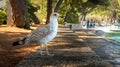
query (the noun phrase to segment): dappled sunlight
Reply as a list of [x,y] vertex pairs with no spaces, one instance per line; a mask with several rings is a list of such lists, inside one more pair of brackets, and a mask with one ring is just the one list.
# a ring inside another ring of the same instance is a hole
[[[50,43],[49,41],[47,45],[50,52],[51,53],[56,54],[57,59],[59,60],[58,57],[60,57],[64,58],[64,61],[66,61],[70,60],[71,56],[72,56],[71,62],[72,61],[81,59],[90,61],[95,59],[97,58],[95,56],[94,59],[93,59],[93,55],[95,54],[93,50],[95,50],[101,46],[102,48],[98,49],[99,50],[104,49],[103,50],[107,47],[106,45],[103,49],[103,47],[104,46],[106,41],[106,40],[102,38],[104,37],[93,35],[92,33],[88,32],[84,32],[80,31],[76,32],[75,33],[69,30],[64,29],[60,29],[62,30],[62,32],[58,32],[58,34],[55,39],[53,39]],[[10,63],[11,61],[15,64],[9,64],[12,65],[17,64],[23,57],[28,55],[31,54],[32,51],[34,53],[38,51],[35,49],[40,49],[38,44],[34,45],[36,44],[23,45],[14,47],[13,48],[11,44],[15,41],[16,41],[22,38],[28,34],[31,30],[28,30],[16,28],[18,30],[16,31],[12,29],[15,29],[15,27],[11,27],[9,30],[3,30],[4,28],[2,26],[0,29],[0,38],[3,38],[1,39],[0,40],[0,57],[3,57],[2,60],[7,60],[4,62],[0,63],[0,64],[7,63],[7,61],[8,59]],[[73,61],[70,66],[74,65]],[[76,57],[81,56],[78,58],[73,58],[74,57]],[[7,57],[6,59],[4,56],[4,55]],[[84,56],[86,57],[84,59],[83,55]],[[4,27],[6,28],[5,29],[7,28],[9,27]],[[41,48],[43,49],[46,47]],[[114,54],[114,51],[110,51],[113,52]],[[59,55],[62,54],[63,56]],[[86,58],[87,55],[88,58]],[[65,31],[70,31],[68,32]],[[93,53],[91,54],[88,53]],[[82,56],[81,54],[82,52]],[[75,65],[77,65],[76,63]],[[62,66],[62,63],[61,64]],[[64,64],[63,65],[64,67]]]
[[[31,30],[22,29],[22,28],[13,27],[9,27],[4,25],[5,26],[0,26],[0,58],[1,56],[0,60],[3,60],[1,61],[0,61],[0,65],[2,65],[2,67],[9,67],[9,66],[13,67],[25,56],[32,52],[34,52],[36,47],[38,47],[38,45],[24,45],[13,47],[12,44],[14,42],[20,39],[21,39],[28,34]],[[8,65],[3,65],[6,64]],[[12,63],[9,63],[10,62]]]
[[1,32],[23,32],[24,33],[32,31],[31,30],[21,29],[23,28],[11,27],[4,27],[2,28],[1,26],[0,31]]
[[84,42],[84,40],[82,39],[75,39],[81,42]]
[[91,48],[87,47],[79,47],[73,48],[74,47],[67,49],[68,48],[60,49],[55,49],[58,51],[62,51],[65,52],[63,51],[75,52],[83,52],[81,53],[87,52],[91,52]]
[[[30,54],[26,57],[25,58],[25,59],[21,61],[23,62],[18,64],[21,66],[24,64],[24,66],[33,65],[37,67],[38,66],[40,66],[45,67],[43,66],[48,67],[50,66],[55,67],[59,67],[59,66],[63,67],[64,65],[70,67],[78,66],[76,67],[80,66],[84,67],[82,66],[86,65],[90,63],[93,63],[94,61],[95,65],[97,61],[98,63],[99,58],[98,60],[98,56],[95,56],[95,54],[91,52],[86,52],[88,53],[83,52],[73,51],[59,50],[53,50],[55,51],[50,51],[51,54],[55,54],[55,56],[41,56],[39,52],[34,52]],[[99,62],[101,62],[100,60]],[[40,63],[41,62],[43,63]],[[33,64],[30,64],[31,63]]]
[[[120,40],[119,39],[118,37],[114,37],[108,40],[103,36],[107,33],[109,33],[108,37],[115,35],[115,36],[120,34],[120,33],[110,33],[112,29],[113,30],[120,30],[120,0],[52,0],[4,0],[0,0],[0,52],[0,67],[112,67],[112,64],[109,64],[108,60],[112,58],[113,59],[117,57],[113,57],[117,55],[118,55],[119,59],[117,60],[120,64],[120,47],[119,42],[115,43],[114,41],[114,44],[112,39]],[[44,53],[40,53],[40,49],[42,49]],[[49,55],[49,51],[50,53],[55,55]],[[36,43],[32,42],[37,42],[37,45]],[[39,28],[42,27],[41,29]]]
[[84,38],[96,38],[94,39],[99,38],[105,38],[101,36],[79,36],[77,37]]

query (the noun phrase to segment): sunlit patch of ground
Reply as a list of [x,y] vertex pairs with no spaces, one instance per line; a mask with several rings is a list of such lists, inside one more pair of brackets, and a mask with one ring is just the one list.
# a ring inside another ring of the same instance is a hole
[[[5,25],[1,25],[3,26],[0,26],[0,67],[15,67],[15,66],[23,57],[27,55],[31,52],[35,51],[35,48],[39,46],[37,45],[29,45],[23,46],[25,45],[19,46],[17,46],[13,47],[12,44],[13,42],[22,38],[30,32],[31,30],[22,29],[22,28],[13,27],[9,27]],[[36,29],[36,27],[31,27],[32,29]]]

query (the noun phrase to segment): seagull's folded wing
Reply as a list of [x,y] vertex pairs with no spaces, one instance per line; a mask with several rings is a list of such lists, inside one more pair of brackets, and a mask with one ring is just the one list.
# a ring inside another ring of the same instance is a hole
[[27,35],[27,39],[25,40],[30,41],[37,41],[42,39],[43,38],[44,38],[52,32],[52,30],[50,26],[46,25],[47,26],[44,26],[35,30],[34,30],[30,33]]

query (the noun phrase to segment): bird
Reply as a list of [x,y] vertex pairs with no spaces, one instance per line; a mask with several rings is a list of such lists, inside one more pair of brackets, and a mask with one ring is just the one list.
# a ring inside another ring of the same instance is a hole
[[[49,55],[50,55],[48,51],[47,43],[50,41],[52,41],[56,36],[57,35],[58,23],[57,19],[60,17],[58,13],[56,12],[55,12],[51,14],[50,17],[50,22],[44,26],[38,28],[34,30],[27,35],[23,38],[20,40],[13,42],[12,46],[23,45],[25,45],[33,43],[39,44],[40,46],[41,47],[41,45],[44,45],[45,46],[46,54]],[[40,53],[42,56],[42,51]],[[40,50],[42,49],[40,47]]]

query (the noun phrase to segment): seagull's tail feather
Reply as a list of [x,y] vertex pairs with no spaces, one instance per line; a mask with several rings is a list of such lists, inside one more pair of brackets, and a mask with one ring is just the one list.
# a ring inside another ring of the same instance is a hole
[[25,44],[26,37],[24,38],[21,40],[20,40],[13,42],[12,46],[22,45]]

